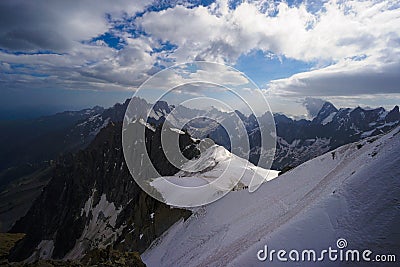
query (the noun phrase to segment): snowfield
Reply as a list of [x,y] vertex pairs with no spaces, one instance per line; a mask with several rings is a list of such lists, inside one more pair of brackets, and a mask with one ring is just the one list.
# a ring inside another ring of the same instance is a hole
[[[375,254],[397,254],[397,264],[400,259],[400,180],[400,126],[385,136],[365,139],[357,143],[346,145],[307,162],[277,178],[263,184],[257,191],[250,193],[246,190],[235,191],[231,192],[221,199],[206,206],[194,209],[193,215],[185,221],[178,222],[153,243],[142,255],[143,261],[149,266],[308,266],[321,266],[322,262],[278,262],[275,257],[274,262],[262,261],[257,260],[257,252],[267,245],[269,249],[301,250],[308,249],[321,250],[330,247],[337,249],[336,242],[338,238],[345,238],[348,243],[347,249],[371,250]],[[325,259],[323,266],[348,265],[344,262],[330,262]],[[377,266],[372,263],[366,263],[366,266]],[[383,266],[393,266],[389,262]]]
[[[209,203],[234,190],[257,187],[261,183],[272,180],[277,177],[279,172],[274,170],[269,170],[258,167],[246,160],[231,153],[223,147],[218,145],[213,145],[204,151],[199,158],[186,162],[182,167],[180,172],[173,176],[170,176],[157,178],[150,183],[154,187],[160,192],[167,203],[176,206],[187,207],[198,206],[197,203]],[[175,184],[188,190],[177,191]]]

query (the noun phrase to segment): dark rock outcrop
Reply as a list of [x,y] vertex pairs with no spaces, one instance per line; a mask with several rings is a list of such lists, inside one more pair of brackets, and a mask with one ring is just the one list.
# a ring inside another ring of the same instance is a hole
[[[125,162],[121,145],[121,123],[111,123],[102,130],[88,148],[75,154],[70,154],[61,158],[57,162],[53,172],[53,177],[26,215],[15,224],[11,232],[21,232],[26,234],[25,238],[18,242],[11,252],[9,260],[16,261],[23,260],[31,256],[40,243],[44,240],[53,244],[50,257],[55,259],[68,258],[78,258],[94,248],[104,248],[110,246],[122,251],[134,251],[143,252],[155,238],[159,236],[180,218],[187,218],[191,213],[186,210],[171,208],[147,195],[135,182],[131,176]],[[158,169],[161,175],[170,175],[178,171],[175,167],[166,163],[158,140],[161,127],[157,127],[156,132],[148,131],[148,148],[151,159],[160,164]],[[182,147],[189,147],[194,141],[186,134],[181,137]],[[185,156],[192,157],[197,153],[192,151]]]

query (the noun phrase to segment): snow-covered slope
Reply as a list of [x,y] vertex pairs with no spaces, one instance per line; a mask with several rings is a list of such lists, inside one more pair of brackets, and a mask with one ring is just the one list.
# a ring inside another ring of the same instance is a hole
[[[347,239],[349,249],[369,249],[375,253],[399,254],[400,235],[398,225],[400,221],[400,156],[400,126],[381,138],[371,138],[347,145],[309,161],[269,182],[265,183],[253,194],[245,190],[231,192],[220,200],[204,207],[198,208],[189,219],[177,223],[172,227],[141,256],[148,266],[270,266],[280,265],[293,266],[294,262],[262,262],[257,259],[257,252],[268,245],[269,249],[301,250],[308,249],[326,249],[330,246],[336,249],[336,239],[343,238]],[[344,262],[324,262],[324,265],[338,266]],[[311,262],[295,262],[296,266],[310,266]]]
[[[278,171],[265,169],[256,166],[246,160],[231,153],[223,147],[218,145],[213,145],[202,153],[199,158],[188,161],[182,166],[182,170],[173,176],[161,177],[154,180],[150,183],[160,192],[167,203],[182,206],[197,206],[196,203],[209,203],[221,197],[220,196],[229,192],[233,189],[239,189],[248,188],[250,184],[256,188],[262,182],[271,180],[278,176]],[[181,194],[177,193],[176,188],[172,185],[177,185],[188,188],[197,186],[198,190],[190,192],[186,191]]]

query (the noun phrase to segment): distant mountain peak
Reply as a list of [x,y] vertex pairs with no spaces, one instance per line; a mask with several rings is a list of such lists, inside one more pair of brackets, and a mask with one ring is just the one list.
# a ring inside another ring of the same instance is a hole
[[322,107],[315,118],[313,119],[313,123],[318,124],[324,124],[324,122],[329,123],[325,121],[330,118],[331,120],[332,118],[330,117],[333,117],[332,114],[336,114],[338,111],[338,109],[331,103],[327,101],[323,104],[323,106]]
[[399,106],[397,105],[389,112],[395,112],[399,113]]
[[275,113],[273,114],[275,122],[276,123],[283,123],[285,124],[292,123],[294,120],[288,117],[284,114],[280,113]]
[[338,110],[333,104],[327,101],[323,104],[323,105],[319,113],[326,111],[337,112]]
[[171,108],[167,102],[165,101],[160,101],[162,100],[158,101],[153,105],[153,110],[158,111],[163,111],[167,113],[170,113],[171,112]]
[[385,119],[387,123],[388,122],[393,122],[400,121],[400,116],[399,107],[397,104],[393,109],[389,111]]
[[246,119],[246,117],[243,113],[238,110],[235,110],[235,112],[239,117],[242,121]]

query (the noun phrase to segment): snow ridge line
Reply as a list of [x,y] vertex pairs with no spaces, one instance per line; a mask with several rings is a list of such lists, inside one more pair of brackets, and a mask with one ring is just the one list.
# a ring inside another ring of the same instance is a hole
[[327,174],[299,201],[291,208],[287,204],[282,202],[285,206],[285,213],[277,218],[272,224],[267,225],[256,232],[250,232],[247,236],[235,241],[232,245],[219,251],[204,261],[199,266],[223,266],[234,260],[239,255],[247,250],[252,245],[257,242],[260,235],[266,236],[274,231],[283,225],[291,219],[307,210],[312,202],[325,191],[327,186],[337,172],[339,167],[343,167],[348,165],[350,161],[344,160],[348,158],[351,145],[355,145],[353,144],[345,145],[346,151],[339,163]]

